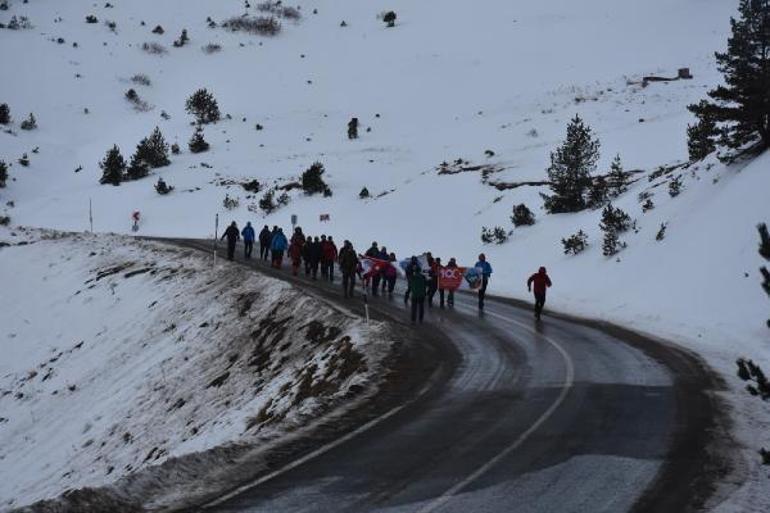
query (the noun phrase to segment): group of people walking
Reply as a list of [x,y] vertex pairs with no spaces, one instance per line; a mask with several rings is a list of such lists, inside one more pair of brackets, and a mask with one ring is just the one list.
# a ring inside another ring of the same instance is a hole
[[[339,250],[332,236],[306,236],[300,227],[295,228],[290,241],[278,226],[273,226],[272,231],[266,224],[258,236],[249,221],[241,231],[234,220],[220,239],[227,239],[228,260],[233,260],[237,243],[242,237],[244,244],[244,259],[251,259],[255,242],[259,242],[260,260],[271,261],[272,268],[282,269],[284,256],[288,255],[293,275],[297,276],[302,268],[306,277],[318,280],[319,269],[323,280],[334,282],[335,263],[342,274],[343,293],[346,298],[353,297],[357,277],[363,281],[364,288],[373,296],[393,294],[398,276],[396,255],[375,241],[363,255],[373,263],[366,269],[350,241],[345,240]],[[426,301],[429,308],[433,306],[438,292],[440,308],[453,307],[455,290],[440,287],[440,272],[459,268],[455,258],[450,258],[446,265],[428,251],[425,255],[425,270],[417,256],[412,256],[404,268],[407,284],[404,299],[405,304],[411,303],[411,321],[423,323]],[[544,266],[528,278],[527,287],[531,291],[534,284],[535,316],[539,321],[546,299],[546,291],[552,284]],[[478,309],[484,311],[487,287],[493,271],[483,252],[474,266],[478,273]]]

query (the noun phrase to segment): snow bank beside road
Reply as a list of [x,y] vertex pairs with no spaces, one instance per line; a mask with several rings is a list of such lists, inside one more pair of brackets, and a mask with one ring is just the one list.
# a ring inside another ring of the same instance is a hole
[[222,265],[215,271],[196,253],[114,236],[70,236],[0,249],[1,312],[0,344],[0,430],[0,511],[56,496],[69,489],[104,486],[174,458],[234,443],[259,445],[275,439],[336,406],[352,406],[374,390],[392,345],[383,342],[383,327],[364,328],[361,323],[279,281],[263,277],[238,266]]

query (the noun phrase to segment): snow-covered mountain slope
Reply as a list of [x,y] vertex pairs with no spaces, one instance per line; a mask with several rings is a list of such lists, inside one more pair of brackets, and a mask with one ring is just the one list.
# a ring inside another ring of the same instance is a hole
[[[379,324],[367,325],[279,281],[254,274],[242,267],[220,266],[212,272],[210,261],[188,251],[115,237],[73,236],[0,249],[0,279],[4,288],[0,300],[0,444],[0,511],[56,496],[66,490],[110,484],[131,473],[135,482],[145,468],[155,467],[155,481],[173,471],[157,466],[188,454],[201,453],[197,460],[181,462],[186,474],[216,471],[216,458],[204,452],[235,443],[260,447],[334,409],[348,410],[372,395],[381,381],[384,359],[390,354],[389,335]],[[174,480],[166,475],[167,494]],[[200,482],[187,495],[203,489]],[[219,458],[234,459],[234,451]]]
[[[254,0],[246,11],[242,0],[204,1],[111,0],[111,7],[85,0],[8,0],[9,10],[0,12],[0,23],[24,14],[35,27],[27,30],[0,30],[0,101],[9,103],[14,119],[10,133],[0,133],[0,159],[13,163],[8,189],[0,189],[1,209],[16,224],[75,230],[87,229],[89,199],[93,202],[95,231],[129,232],[131,211],[142,212],[141,235],[211,236],[216,212],[226,221],[263,223],[256,195],[237,184],[256,178],[266,189],[293,181],[316,160],[324,163],[332,198],[289,192],[290,204],[264,219],[265,224],[287,226],[293,213],[306,233],[349,238],[360,250],[376,240],[403,257],[426,250],[469,266],[483,250],[495,269],[489,292],[527,299],[526,277],[544,264],[554,280],[548,307],[610,320],[671,339],[699,352],[726,377],[750,460],[769,425],[734,376],[734,358],[743,355],[770,363],[767,302],[759,286],[756,223],[770,220],[768,156],[730,168],[713,161],[657,175],[658,167],[682,164],[687,158],[685,128],[693,119],[686,109],[720,81],[712,53],[724,48],[738,0],[585,0],[489,0],[481,3],[341,0],[326,2],[299,0],[300,20],[282,20],[282,32],[271,38],[208,27],[207,16],[219,23],[240,14],[260,15]],[[615,202],[636,220],[638,232],[623,236],[628,246],[615,258],[602,257],[598,210],[568,215],[545,215],[540,196],[545,186],[504,187],[545,180],[549,154],[564,137],[567,122],[579,113],[602,141],[601,173],[619,153],[627,170],[640,170],[631,189]],[[100,185],[98,163],[113,144],[119,145],[126,159],[155,126],[183,148],[168,167],[155,170],[148,178],[116,187]],[[184,99],[201,86],[213,92],[226,119],[205,129],[211,151],[193,156],[185,146],[193,130]],[[497,247],[481,244],[481,226],[510,228],[511,207],[525,202],[538,216],[535,226],[514,230],[509,242]],[[590,248],[577,257],[564,256],[560,240],[580,229],[588,233]],[[460,158],[489,169],[439,176],[438,164]],[[641,85],[644,75],[675,76],[680,67],[689,67],[694,79]],[[123,96],[133,87],[150,108],[139,112]],[[361,120],[360,139],[348,141],[345,127],[352,116]],[[152,186],[159,175],[176,188],[169,196],[158,196]],[[377,15],[388,8],[399,14],[395,27],[387,29]],[[32,132],[19,130],[19,122],[33,111],[40,127]],[[162,44],[167,52],[154,56],[140,49],[145,42]],[[650,192],[656,208],[643,214],[639,194]],[[668,182],[681,175],[683,193],[669,197]],[[171,44],[186,27],[191,42],[180,49]],[[221,205],[226,193],[240,201],[230,212]],[[654,240],[662,222],[668,224],[664,241]],[[129,80],[139,73],[149,77],[150,86]],[[201,51],[209,42],[221,45],[219,53]],[[761,495],[767,488],[748,489],[746,497]],[[363,186],[376,198],[358,199]],[[26,151],[29,168],[15,163]],[[150,32],[160,23],[164,35]],[[91,13],[99,23],[85,23]]]

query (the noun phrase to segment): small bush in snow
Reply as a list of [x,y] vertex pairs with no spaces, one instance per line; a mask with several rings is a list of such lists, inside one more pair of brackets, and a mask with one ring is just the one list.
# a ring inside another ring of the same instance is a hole
[[155,189],[157,193],[161,195],[165,195],[173,191],[174,187],[167,185],[165,181],[160,177],[155,185]]
[[508,239],[508,234],[501,226],[496,226],[490,229],[486,227],[482,227],[481,236],[481,241],[485,244],[489,244],[493,243],[497,244],[501,244],[505,243]]
[[511,217],[512,222],[515,227],[527,226],[535,224],[535,219],[534,215],[528,207],[524,204],[520,204],[513,207],[513,213]]
[[223,201],[223,206],[228,210],[232,210],[238,207],[239,206],[239,202],[238,198],[231,198],[227,193]]
[[85,19],[86,23],[91,24],[93,24],[98,23],[98,19],[95,15],[91,14],[92,15],[87,15]]
[[173,42],[173,46],[178,48],[182,47],[188,43],[189,39],[188,34],[186,29],[183,29],[179,38]]
[[171,146],[171,153],[175,155],[177,155],[181,153],[181,150],[178,144],[177,143],[173,143]]
[[9,8],[8,0],[4,0],[0,1],[0,11],[7,11]]
[[578,232],[566,238],[561,240],[565,254],[569,254],[576,255],[584,251],[588,245],[588,237],[581,229]]
[[126,163],[117,145],[115,145],[109,150],[108,150],[104,158],[99,164],[99,166],[102,170],[103,174],[100,180],[100,184],[111,184],[115,186],[119,186],[123,179],[126,168]]
[[382,17],[383,22],[385,22],[387,27],[394,27],[397,18],[397,14],[393,11],[388,11],[381,14],[381,19]]
[[196,91],[186,100],[186,111],[196,118],[197,123],[202,124],[214,123],[220,120],[221,114],[216,100],[213,95],[207,89],[203,88]]
[[284,192],[277,198],[276,203],[277,201],[277,206],[280,207],[288,205],[290,201],[290,199],[289,195],[285,192]]
[[20,126],[21,130],[32,130],[37,129],[37,124],[35,116],[31,113],[30,113],[27,119],[23,120]]
[[10,225],[11,219],[9,216],[1,215],[0,216],[0,226],[6,226]]
[[326,191],[330,191],[329,187],[324,181],[322,177],[325,171],[323,164],[319,162],[314,162],[302,175],[302,188],[306,195],[310,195],[318,193],[322,193],[326,196]]
[[604,236],[602,248],[603,250],[603,255],[608,257],[616,254],[622,249],[626,247],[625,243],[619,240],[618,232],[616,230],[609,228],[611,229],[604,230]]
[[263,210],[266,214],[270,214],[275,211],[277,207],[274,201],[274,190],[268,190],[258,202],[259,208]]
[[152,109],[144,100],[143,101],[135,89],[131,88],[127,90],[124,96],[133,106],[136,111],[141,112],[146,112]]
[[741,358],[736,361],[738,368],[738,375],[743,381],[747,381],[746,390],[752,395],[759,397],[764,400],[770,399],[770,384],[761,368],[751,360]]
[[682,177],[678,176],[670,181],[668,190],[669,194],[672,198],[677,197],[681,193],[682,183]]
[[0,160],[0,188],[2,188],[6,187],[6,183],[8,178],[7,165],[4,161]]
[[22,166],[24,167],[28,167],[30,165],[30,161],[27,153],[26,152],[21,156],[23,157],[19,158],[17,162]]
[[154,55],[161,55],[167,53],[167,49],[162,45],[158,43],[154,42],[145,42],[142,46],[142,50],[149,54]]
[[666,234],[667,224],[666,222],[662,223],[656,235],[656,241],[660,241],[664,240]]
[[202,51],[207,54],[211,54],[220,52],[222,50],[222,46],[219,44],[214,43],[210,43],[202,47]]
[[223,22],[222,26],[233,32],[243,31],[252,34],[266,36],[275,36],[281,31],[281,23],[275,17],[257,17],[241,16],[231,18]]
[[193,153],[201,153],[209,150],[210,146],[205,140],[202,127],[198,126],[195,131],[191,139],[188,144],[189,150]]
[[0,106],[0,124],[5,125],[9,124],[11,121],[10,109],[7,103],[2,103]]
[[143,74],[136,74],[130,78],[131,82],[138,85],[149,86],[151,85],[151,81],[149,77],[147,75]]
[[117,24],[116,22],[111,20],[107,20],[106,22],[105,20],[105,24],[109,29],[110,31],[115,33],[116,32]]
[[623,168],[621,159],[619,154],[615,156],[612,162],[610,172],[607,176],[607,182],[608,196],[611,198],[616,198],[628,190],[628,176]]
[[261,189],[261,185],[258,180],[254,179],[247,182],[241,184],[241,185],[245,191],[249,192],[258,193]]
[[7,25],[7,28],[11,30],[27,30],[33,28],[31,21],[25,16],[13,16]]
[[654,203],[651,198],[650,200],[649,197],[642,205],[642,212],[645,213],[651,210],[655,207]]
[[359,198],[361,199],[365,199],[370,197],[370,195],[369,190],[365,187],[363,187],[359,194]]
[[633,225],[630,216],[625,212],[619,208],[615,208],[609,203],[602,212],[602,219],[600,223],[600,228],[604,231],[614,231],[619,234],[627,231]]
[[165,31],[161,25],[157,25],[152,31],[152,33],[156,34],[161,35],[165,33]]
[[267,12],[280,17],[295,20],[299,20],[301,17],[301,13],[297,8],[289,6],[283,6],[281,1],[279,0],[275,2],[268,1],[257,4],[257,9],[262,12]]

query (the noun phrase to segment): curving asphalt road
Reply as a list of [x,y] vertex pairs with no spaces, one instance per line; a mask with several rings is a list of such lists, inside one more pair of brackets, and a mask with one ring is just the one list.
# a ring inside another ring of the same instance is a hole
[[[471,295],[458,294],[454,309],[427,308],[425,325],[416,328],[421,339],[436,346],[430,356],[443,364],[445,378],[431,381],[401,404],[344,437],[276,464],[272,473],[252,483],[242,483],[230,493],[199,508],[207,512],[407,512],[414,513],[487,512],[548,513],[565,512],[696,512],[713,493],[715,481],[729,466],[716,449],[721,407],[711,393],[720,384],[698,359],[674,347],[614,327],[549,315],[536,324],[530,310],[510,301],[491,298],[481,316]],[[362,299],[342,300],[339,285],[293,278],[253,261],[242,262],[270,275],[277,275],[356,312],[363,312]],[[402,293],[392,298],[369,298],[371,314],[410,327]],[[179,245],[210,251],[210,241],[175,241]],[[451,342],[441,342],[435,331],[443,332]]]

